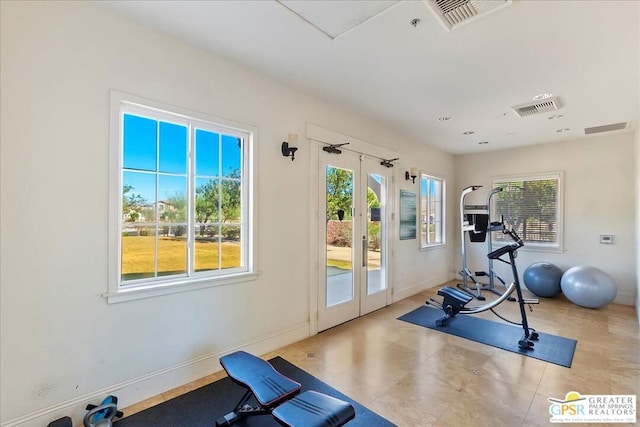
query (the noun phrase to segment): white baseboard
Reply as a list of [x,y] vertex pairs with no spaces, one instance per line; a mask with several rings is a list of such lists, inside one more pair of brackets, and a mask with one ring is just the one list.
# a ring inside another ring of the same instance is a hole
[[395,290],[393,294],[393,298],[392,303],[394,303],[412,296],[422,291],[421,287],[417,285],[413,286],[399,290]]
[[47,425],[51,422],[64,416],[69,416],[73,419],[74,425],[81,425],[83,416],[86,412],[85,408],[88,403],[99,404],[107,395],[117,395],[119,408],[124,408],[221,370],[219,358],[226,354],[241,349],[245,350],[253,354],[261,355],[309,337],[309,322],[305,321],[291,327],[251,341],[240,344],[233,348],[229,348],[222,351],[208,354],[135,378],[111,386],[101,390],[97,390],[40,410],[3,422],[0,427],[42,427]]
[[634,296],[635,295],[620,293],[618,292],[614,301],[614,303],[623,305],[627,305],[634,306],[636,303]]
[[454,278],[443,275],[444,276],[432,278],[431,279],[420,282],[416,285],[405,288],[399,289],[396,288],[393,295],[393,303],[412,296],[425,290],[452,280]]

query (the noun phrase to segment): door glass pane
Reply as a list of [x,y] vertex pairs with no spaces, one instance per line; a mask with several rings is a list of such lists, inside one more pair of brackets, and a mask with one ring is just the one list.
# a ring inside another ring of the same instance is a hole
[[367,295],[369,295],[385,290],[386,286],[384,270],[384,247],[385,217],[386,195],[386,181],[385,177],[375,174],[368,174],[367,181],[367,256]]
[[353,300],[354,296],[353,251],[353,220],[352,216],[353,200],[353,180],[354,174],[352,170],[343,169],[327,165],[326,170],[326,292],[326,306],[330,307],[342,303]]

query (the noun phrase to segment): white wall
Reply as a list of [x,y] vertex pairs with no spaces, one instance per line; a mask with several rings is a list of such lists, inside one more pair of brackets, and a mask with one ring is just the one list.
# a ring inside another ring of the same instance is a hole
[[[305,123],[312,122],[379,145],[393,145],[401,158],[401,168],[415,166],[446,178],[453,188],[453,156],[420,146],[390,129],[324,103],[250,71],[142,27],[88,2],[0,2],[1,6],[1,234],[1,355],[0,426],[39,426],[68,413],[78,419],[86,402],[97,402],[110,393],[117,394],[123,407],[219,369],[218,356],[240,346],[262,353],[309,335],[309,280],[311,261],[308,241],[310,221],[309,154],[302,143],[294,163],[280,155],[280,144],[290,131],[305,135]],[[258,190],[257,195],[258,264],[261,275],[256,281],[110,305],[100,295],[107,290],[109,90],[116,90],[257,127]],[[396,294],[406,295],[451,277],[454,239],[445,249],[419,253],[416,241],[395,242],[393,266]]]
[[[535,262],[551,262],[565,271],[572,266],[581,265],[595,266],[607,272],[616,282],[618,289],[617,302],[633,306],[636,297],[635,208],[634,135],[629,133],[620,135],[605,135],[572,141],[456,157],[456,180],[459,185],[458,191],[471,184],[484,185],[483,189],[470,194],[467,198],[466,204],[485,204],[487,191],[492,185],[492,178],[501,175],[523,174],[564,170],[564,253],[537,252],[520,249],[517,262],[521,276],[527,266]],[[468,244],[470,270],[480,270],[486,263],[486,246],[482,244]],[[610,234],[614,236],[614,245],[605,245],[598,243],[600,234]]]
[[454,262],[455,254],[460,249],[456,237],[456,225],[452,215],[456,210],[457,201],[451,195],[455,190],[455,176],[453,172],[453,157],[423,147],[415,151],[416,156],[403,161],[398,171],[400,175],[398,179],[399,188],[416,192],[419,200],[420,187],[418,178],[415,184],[404,179],[404,172],[409,170],[412,166],[417,167],[420,172],[435,176],[440,178],[444,178],[447,191],[447,196],[445,210],[445,226],[446,248],[436,247],[417,252],[419,240],[401,240],[396,243],[394,262],[394,301],[398,301],[423,289],[432,287],[454,278],[455,274]]
[[[638,320],[640,324],[640,85],[639,83],[638,104],[638,116],[635,125],[635,147],[636,195],[636,267],[637,271],[636,276],[637,289],[636,298],[636,311]],[[639,56],[638,68],[639,72],[637,77],[640,83],[640,58]],[[638,18],[640,22],[640,8],[638,8]],[[640,31],[638,34],[638,42],[640,45]]]
[[[640,128],[638,124],[636,124],[635,139],[635,164],[636,204],[636,283],[637,287],[636,296],[636,315],[640,324]],[[639,115],[637,123],[640,123],[640,105],[639,108]],[[639,102],[640,100],[640,93],[639,95]]]

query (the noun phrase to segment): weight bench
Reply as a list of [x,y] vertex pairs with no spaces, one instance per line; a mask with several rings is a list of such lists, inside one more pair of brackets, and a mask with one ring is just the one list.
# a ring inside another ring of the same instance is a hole
[[[276,371],[270,363],[243,351],[238,351],[220,358],[220,362],[230,378],[237,384],[247,390],[233,410],[216,421],[216,426],[228,426],[248,416],[270,414],[283,426],[296,427],[340,427],[355,417],[355,410],[351,404],[321,393],[309,390],[299,394],[301,388],[301,384]],[[257,404],[248,403],[253,398]]]

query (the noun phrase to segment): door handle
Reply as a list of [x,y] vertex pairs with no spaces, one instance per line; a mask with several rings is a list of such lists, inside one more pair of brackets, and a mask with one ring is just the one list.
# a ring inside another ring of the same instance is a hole
[[366,267],[367,265],[367,239],[366,235],[363,235],[362,238],[362,267]]

